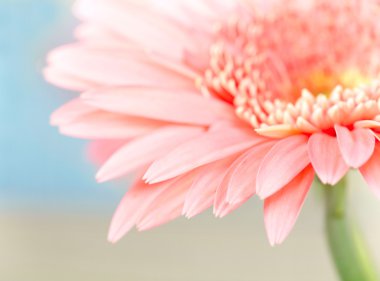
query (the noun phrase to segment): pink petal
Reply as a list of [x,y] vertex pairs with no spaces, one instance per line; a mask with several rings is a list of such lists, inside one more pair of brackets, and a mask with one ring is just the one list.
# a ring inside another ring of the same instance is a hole
[[180,177],[171,184],[170,188],[165,189],[150,203],[149,207],[145,210],[143,215],[139,219],[137,223],[137,227],[139,231],[147,230],[160,225],[168,222],[182,215],[182,212],[186,196],[191,185],[194,179],[200,171],[194,170],[189,173],[184,175]]
[[[215,195],[214,206],[214,215],[221,218],[238,208],[254,195],[255,191],[255,182],[257,171],[262,160],[266,154],[273,146],[275,142],[268,141],[257,145],[236,159],[228,169],[220,185],[219,186]],[[231,192],[230,188],[233,189],[233,184],[241,184],[240,189],[242,193],[241,197],[239,197],[239,190],[236,195],[238,199],[230,201],[228,199],[228,192]],[[252,164],[252,166],[248,165]]]
[[264,217],[268,238],[272,246],[282,243],[288,235],[293,227],[297,219],[308,192],[312,184],[314,176],[314,171],[310,165],[281,190],[265,200],[264,209]]
[[180,146],[162,158],[154,162],[149,168],[144,177],[149,183],[153,183],[163,181],[180,175],[201,166],[229,156],[244,150],[252,146],[265,140],[249,130],[245,130],[229,128],[224,128],[216,131],[209,132]]
[[54,50],[49,54],[48,61],[49,65],[55,69],[56,73],[61,73],[65,76],[61,78],[72,77],[82,81],[86,81],[104,86],[118,86],[133,85],[156,86],[167,85],[171,87],[194,87],[194,81],[186,76],[157,63],[142,53],[137,53],[132,49],[116,47],[111,47],[105,48],[101,46],[97,46],[81,44],[73,44],[61,47]]
[[58,126],[62,125],[69,124],[76,120],[77,118],[82,117],[91,113],[94,113],[100,111],[95,108],[86,104],[82,101],[79,99],[75,99],[65,104],[55,111],[51,116],[50,120],[50,124],[54,126]]
[[49,66],[50,67],[46,67],[43,71],[44,76],[47,81],[59,87],[70,90],[74,91],[78,91],[80,92],[95,88],[97,87],[97,86],[96,82],[92,81],[88,81],[75,76],[69,74],[55,67]]
[[228,184],[228,188],[226,196],[226,201],[232,204],[236,204],[241,202],[252,196],[256,193],[256,178],[260,165],[262,161],[265,156],[273,146],[276,142],[268,141],[253,147],[239,158],[235,161],[236,163],[232,171]]
[[105,26],[113,31],[138,44],[144,49],[149,50],[153,50],[162,55],[178,60],[182,59],[183,50],[191,49],[194,44],[191,37],[179,26],[169,21],[164,17],[157,16],[157,14],[151,12],[148,6],[142,5],[135,1],[95,0],[82,0],[77,2],[75,9],[76,14],[84,21],[92,21]]
[[353,168],[358,168],[360,167],[369,160],[373,153],[375,145],[375,137],[370,129],[366,129],[358,128],[352,131],[343,126],[336,125],[335,129],[340,150],[342,154],[343,158],[348,165]]
[[[166,87],[173,85],[174,87],[178,87],[180,80],[187,79],[185,84],[194,86],[194,81],[204,72],[194,70],[192,66],[187,64],[184,60],[178,61],[172,60],[166,57],[153,52],[147,52],[139,46],[137,46],[132,42],[126,41],[121,37],[111,33],[108,31],[102,31],[109,33],[103,35],[97,34],[90,34],[101,31],[100,28],[92,23],[90,24],[85,24],[78,28],[78,32],[82,35],[81,33],[86,32],[87,38],[83,39],[87,41],[79,45],[68,45],[63,48],[65,49],[56,49],[63,53],[67,52],[68,57],[77,55],[84,51],[91,52],[98,52],[101,54],[110,54],[110,51],[121,56],[124,54],[130,61],[148,66],[147,70],[151,69],[152,70],[161,71],[162,78],[166,77],[174,81]],[[54,64],[54,51],[49,57],[50,63]],[[209,57],[202,55],[197,57],[208,59]],[[104,38],[107,34],[109,38]],[[179,79],[179,81],[173,80],[174,79]],[[62,55],[58,51],[58,55]],[[145,77],[150,79],[152,77]],[[160,73],[156,73],[157,76]]]
[[125,43],[122,37],[118,36],[114,34],[108,29],[101,25],[93,23],[83,23],[75,29],[75,37],[80,41],[89,41],[94,44],[95,43],[99,43],[106,44],[109,46],[115,46],[115,44],[120,45]]
[[236,167],[240,162],[236,161],[234,161],[227,171],[221,183],[218,187],[215,195],[214,204],[214,209],[213,211],[215,216],[221,218],[225,216],[239,207],[245,202],[249,199],[249,197],[244,199],[243,201],[236,204],[231,204],[226,201],[226,197],[228,188],[228,185],[231,179],[231,176]]
[[186,196],[185,202],[182,213],[189,218],[194,217],[208,208],[211,207],[214,201],[215,194],[218,187],[222,181],[229,167],[233,160],[228,158],[204,166],[200,168],[200,173],[195,179]]
[[105,163],[109,157],[110,157],[126,143],[127,143],[127,140],[97,140],[99,141],[94,141],[89,144],[87,149],[87,153],[90,160],[94,163],[98,165],[101,165]]
[[201,0],[185,1],[171,1],[173,2],[149,0],[149,4],[158,10],[161,14],[165,13],[169,17],[186,26],[196,28],[198,32],[201,30],[211,26],[215,21],[222,20],[227,16],[234,12],[238,4],[241,4],[241,1],[214,1],[216,0],[208,1]]
[[147,4],[151,7],[157,12],[162,15],[164,15],[174,22],[172,23],[175,24],[183,26],[187,26],[189,27],[199,23],[194,22],[192,18],[190,17],[189,16],[189,7],[186,7],[184,1],[165,1],[147,0]]
[[124,88],[113,88],[90,92],[82,95],[82,99],[88,104],[98,108],[117,113],[137,116],[174,122],[202,125],[209,125],[219,120],[236,118],[232,107],[215,99],[209,98],[194,94],[194,91],[183,90],[179,89],[173,90],[153,88],[137,87],[126,87]]
[[338,183],[344,176],[348,172],[349,168],[345,162],[343,158],[339,149],[338,143],[336,138],[322,133],[318,133],[312,135],[309,139],[308,147],[309,155],[312,164],[318,176],[322,183],[327,184],[334,185]]
[[229,214],[242,206],[249,198],[247,198],[243,201],[235,204],[226,203],[222,206],[220,208],[217,213],[214,213],[216,217],[221,218],[223,218]]
[[103,182],[120,177],[140,167],[150,163],[159,157],[161,157],[180,144],[199,135],[204,131],[202,128],[196,127],[167,126],[169,127],[163,127],[149,134],[133,140],[121,148],[103,165],[97,174],[97,179],[99,182]]
[[380,123],[379,121],[371,120],[363,120],[355,122],[354,127],[357,128],[361,128],[376,129],[380,129]]
[[138,180],[126,194],[120,203],[112,219],[110,227],[108,236],[108,240],[113,243],[117,242],[124,235],[133,228],[136,223],[141,216],[148,208],[155,198],[165,190],[171,187],[171,184],[175,181],[170,181],[157,184],[153,185],[149,185],[140,180]]
[[360,171],[363,177],[369,186],[378,197],[380,198],[380,146],[378,143],[376,146],[373,154],[369,161],[360,168]]
[[291,136],[277,142],[264,158],[261,164],[257,175],[256,186],[256,191],[259,196],[264,199],[275,193],[287,184],[307,166],[310,162],[308,154],[307,144],[308,138],[303,135],[298,135],[294,136]]
[[77,118],[70,123],[61,125],[60,128],[60,133],[74,137],[88,139],[125,139],[138,136],[143,134],[148,133],[161,126],[166,125],[166,123],[144,119],[136,117],[124,116],[112,113],[98,111],[98,112],[91,113]]

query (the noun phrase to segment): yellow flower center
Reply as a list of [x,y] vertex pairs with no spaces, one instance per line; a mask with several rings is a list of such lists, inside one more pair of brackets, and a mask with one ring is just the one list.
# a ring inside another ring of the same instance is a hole
[[293,89],[293,97],[299,97],[303,89],[307,89],[316,96],[322,94],[328,97],[331,93],[334,88],[339,85],[345,88],[351,88],[351,89],[365,85],[371,84],[371,79],[363,74],[357,69],[350,69],[345,71],[339,75],[327,73],[323,71],[315,71],[311,74],[307,75],[306,77],[302,77],[298,79],[296,85]]

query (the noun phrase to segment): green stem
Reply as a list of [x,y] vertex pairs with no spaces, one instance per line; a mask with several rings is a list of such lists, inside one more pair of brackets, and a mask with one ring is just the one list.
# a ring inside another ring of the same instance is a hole
[[326,231],[330,250],[338,272],[342,281],[379,281],[375,268],[370,258],[365,244],[357,228],[353,225],[348,217],[346,209],[346,180],[344,179],[335,186],[324,186],[326,198]]

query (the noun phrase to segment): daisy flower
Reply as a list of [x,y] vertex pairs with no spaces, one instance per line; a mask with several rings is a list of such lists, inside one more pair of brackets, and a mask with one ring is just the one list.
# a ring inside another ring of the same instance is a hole
[[359,1],[291,1],[267,4],[262,1],[178,0],[172,1],[78,0],[73,10],[81,22],[75,33],[78,42],[58,48],[50,53],[45,74],[47,81],[82,94],[56,111],[50,120],[64,135],[91,140],[90,148],[92,157],[102,164],[96,178],[100,183],[122,177],[132,172],[139,175],[117,209],[110,226],[109,241],[116,242],[131,229],[146,230],[170,221],[182,215],[190,218],[211,207],[217,217],[225,216],[256,195],[264,201],[264,221],[271,245],[282,243],[293,227],[316,175],[324,185],[336,185],[350,169],[358,169],[375,194],[380,197],[380,92],[380,43],[379,6],[375,0]]

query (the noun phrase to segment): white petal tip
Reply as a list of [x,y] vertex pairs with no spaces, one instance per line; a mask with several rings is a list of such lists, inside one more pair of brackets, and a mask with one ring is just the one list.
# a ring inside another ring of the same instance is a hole
[[153,184],[157,183],[153,180],[148,178],[149,179],[143,178],[143,181],[147,184],[151,184],[149,185]]
[[142,179],[144,182],[149,184],[152,180],[152,176],[151,178],[149,171],[150,170],[146,171],[144,175],[143,174]]
[[142,178],[145,183],[150,184],[155,184],[166,181],[167,180],[168,180],[167,178],[157,177],[145,176]]
[[268,198],[269,196],[270,198],[270,194],[264,193],[266,192],[258,191],[257,192],[257,196],[258,196],[260,200],[264,200]]
[[107,241],[112,244],[115,244],[122,238],[117,236],[118,235],[113,235],[109,234],[107,238]]
[[276,242],[270,241],[269,243],[272,248],[273,246],[273,248],[277,246],[278,244]]
[[91,92],[85,92],[80,95],[80,99],[84,100],[88,100],[92,99],[93,95],[93,93]]
[[219,218],[219,211],[214,209],[213,213],[215,218]]
[[108,180],[105,179],[96,177],[95,179],[97,183],[102,184],[100,183],[104,183]]
[[214,209],[214,210],[213,212],[215,217],[220,219],[226,216],[227,214],[223,212],[223,209]]
[[272,238],[268,238],[269,243],[271,247],[275,247],[281,245],[283,243],[285,239]]
[[49,121],[49,125],[52,126],[59,126],[59,122],[60,124],[59,119],[58,121],[55,117],[51,117]]
[[96,174],[95,179],[98,183],[103,183],[108,181],[112,179],[112,177],[108,177],[107,178],[106,173],[103,173],[105,172],[101,170]]

